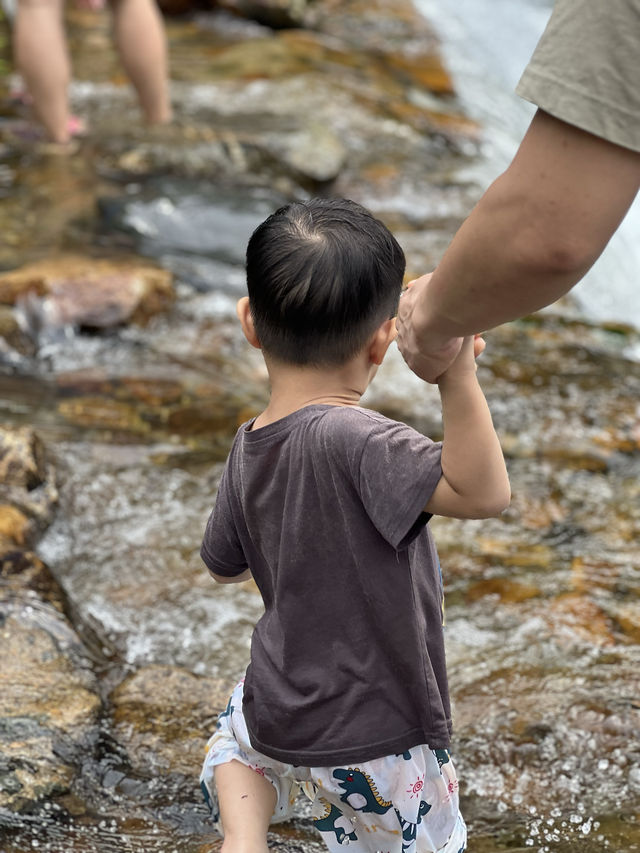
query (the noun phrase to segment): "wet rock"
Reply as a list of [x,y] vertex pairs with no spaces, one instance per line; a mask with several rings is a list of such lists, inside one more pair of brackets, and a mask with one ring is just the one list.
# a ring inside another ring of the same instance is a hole
[[70,423],[83,428],[106,430],[111,433],[122,434],[143,434],[149,431],[149,426],[134,407],[127,403],[102,397],[77,397],[77,398],[61,400],[58,405],[58,412]]
[[308,9],[311,4],[311,0],[214,0],[215,5],[235,14],[248,18],[275,29],[303,26]]
[[[624,755],[629,736],[639,730],[636,715],[623,686],[617,683],[622,673],[613,674],[604,649],[599,656],[589,655],[589,666],[579,678],[548,665],[549,660],[530,667],[523,663],[482,675],[482,680],[458,695],[456,702],[458,765],[466,794],[478,798],[477,809],[490,809],[490,804],[498,802],[517,812],[527,813],[532,804],[542,813],[565,813],[582,803],[582,808],[597,813],[634,799],[626,780],[627,771],[617,760]],[[633,670],[627,665],[625,677]]]
[[614,645],[615,641],[612,632],[612,624],[607,615],[599,605],[587,596],[577,593],[566,593],[557,597],[550,605],[547,616],[559,641],[574,643],[578,640],[585,640],[595,647]]
[[533,598],[539,595],[541,591],[536,585],[520,581],[516,581],[509,578],[493,578],[471,584],[468,588],[466,595],[469,600],[476,600],[488,595],[497,596],[502,602],[518,602]]
[[30,427],[0,426],[0,501],[3,507],[2,524],[6,536],[17,545],[29,543],[36,531],[44,529],[52,518],[58,499],[53,465],[47,461],[44,446],[36,432]]
[[0,483],[6,486],[14,486],[29,491],[34,489],[44,483],[48,472],[45,461],[44,446],[35,431],[29,427],[0,427]]
[[637,600],[633,600],[627,603],[612,606],[609,611],[611,616],[617,624],[628,642],[635,644],[640,644],[640,605]]
[[43,601],[49,603],[59,611],[63,612],[66,605],[66,597],[64,592],[46,564],[31,550],[16,545],[0,536],[0,587],[3,595],[16,594],[22,591],[31,590]]
[[19,594],[0,601],[3,665],[0,673],[0,808],[16,812],[69,790],[77,769],[90,746],[101,704],[96,683],[82,645],[72,628],[58,611],[29,594]]
[[[173,178],[149,182],[136,193],[132,193],[117,202],[106,199],[102,209],[108,227],[117,228],[137,236],[144,252],[160,255],[173,250],[185,253],[196,253],[230,264],[243,265],[247,242],[252,232],[265,217],[285,201],[275,193],[262,194],[251,190],[230,190],[197,182]],[[207,282],[209,288],[215,287],[219,282]]]
[[4,305],[0,305],[0,360],[4,352],[8,354],[12,351],[22,355],[33,355],[35,348],[31,339],[25,334],[20,325],[14,309]]
[[23,545],[26,543],[30,522],[27,516],[22,512],[16,508],[10,505],[0,505],[0,543],[4,540],[19,545]]
[[35,432],[29,427],[1,427],[0,435],[0,589],[6,594],[30,589],[62,612],[64,605],[63,592],[44,562],[31,550],[37,538],[51,520],[58,498],[53,468],[47,461],[43,444]]
[[11,304],[19,302],[28,322],[37,331],[40,326],[70,324],[84,327],[103,328],[129,322],[145,324],[153,315],[168,309],[174,299],[171,274],[147,262],[100,259],[71,255],[61,255],[46,260],[33,263],[14,271],[0,274],[0,302]]
[[319,184],[327,183],[335,179],[340,173],[347,160],[347,151],[337,135],[329,128],[321,124],[313,122],[301,130],[295,131],[284,139],[280,151],[282,159],[302,181],[309,180]]
[[184,669],[168,666],[146,666],[128,677],[111,694],[113,728],[112,733],[117,742],[125,748],[132,768],[138,773],[155,778],[159,772],[163,774],[176,773],[190,778],[195,786],[206,742],[214,730],[216,717],[224,709],[234,685],[225,681],[197,676]]

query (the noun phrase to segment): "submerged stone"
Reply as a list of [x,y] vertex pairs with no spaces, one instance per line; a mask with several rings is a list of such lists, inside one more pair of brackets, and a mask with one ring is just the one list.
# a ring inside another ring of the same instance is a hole
[[158,772],[182,774],[192,778],[195,785],[203,758],[205,744],[215,728],[215,717],[224,709],[234,685],[228,682],[195,675],[178,667],[154,665],[143,667],[127,678],[111,693],[113,728],[112,733],[117,742],[126,749],[130,765],[136,772],[155,778]]

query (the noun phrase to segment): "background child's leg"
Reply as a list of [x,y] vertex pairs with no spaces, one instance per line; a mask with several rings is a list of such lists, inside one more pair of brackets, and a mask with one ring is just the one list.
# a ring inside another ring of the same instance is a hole
[[220,818],[224,832],[223,853],[265,853],[268,849],[266,840],[268,828],[276,806],[277,797],[274,786],[259,773],[236,760],[215,767],[215,782],[217,790]]
[[142,111],[147,122],[151,124],[160,124],[168,122],[171,118],[171,107],[169,97],[167,47],[163,19],[154,0],[110,0],[114,18],[114,35],[117,48],[125,70],[137,92]]
[[50,140],[57,143],[67,143],[70,137],[68,125],[69,118],[67,89],[70,81],[70,68],[63,22],[63,0],[19,0],[16,14],[13,39],[16,65],[20,70],[30,92],[36,114],[44,126]]

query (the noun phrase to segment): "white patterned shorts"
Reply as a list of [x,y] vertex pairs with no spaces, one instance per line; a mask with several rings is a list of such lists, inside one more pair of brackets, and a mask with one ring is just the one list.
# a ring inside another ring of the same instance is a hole
[[401,754],[388,756],[350,766],[305,768],[283,763],[255,751],[251,746],[242,710],[242,682],[234,690],[226,710],[219,716],[216,731],[209,740],[200,780],[204,795],[220,833],[218,804],[214,781],[214,766],[236,760],[258,772],[274,786],[277,796],[273,823],[292,818],[294,803],[301,792],[311,800],[314,824],[330,852],[336,853],[349,844],[349,853],[462,853],[466,848],[466,826],[459,811],[458,782],[448,750],[433,750],[426,746],[416,746]]

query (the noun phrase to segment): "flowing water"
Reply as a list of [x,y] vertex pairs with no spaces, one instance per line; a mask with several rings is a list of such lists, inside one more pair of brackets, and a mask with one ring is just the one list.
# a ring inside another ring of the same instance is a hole
[[[178,277],[177,305],[147,327],[127,326],[105,334],[49,325],[25,307],[23,319],[37,339],[37,353],[13,358],[1,375],[0,422],[36,425],[56,465],[61,506],[36,550],[58,577],[73,604],[74,624],[91,649],[106,701],[98,742],[89,745],[72,798],[50,801],[15,820],[18,827],[2,841],[2,851],[157,851],[191,853],[215,849],[197,793],[197,769],[167,773],[160,757],[125,756],[128,730],[111,711],[113,687],[148,666],[172,667],[232,684],[246,665],[251,627],[260,614],[260,600],[253,585],[214,587],[199,561],[198,547],[233,429],[266,400],[265,376],[259,358],[243,344],[234,321],[234,302],[243,289],[242,257],[248,233],[289,192],[281,180],[231,187],[191,174],[155,174],[140,181],[103,164],[97,188],[98,220],[90,219],[80,203],[62,241],[63,247],[112,253],[132,249],[156,259]],[[640,321],[637,242],[628,237],[638,218],[635,207],[617,241],[577,295],[578,306],[496,332],[480,369],[515,484],[513,505],[503,518],[484,522],[434,521],[447,592],[447,638],[464,808],[472,831],[471,853],[535,850],[539,853],[629,853],[640,848],[639,647],[640,431],[638,337],[631,329],[601,327],[595,320]],[[509,93],[548,15],[548,3],[421,0],[426,14],[438,24],[465,110],[482,124],[482,144],[449,161],[443,151],[442,174],[433,180],[434,257],[442,249],[465,209],[510,157],[532,111]],[[366,402],[438,436],[438,394],[411,377],[393,353]],[[177,56],[185,58],[179,89],[185,115],[229,108],[205,77],[213,37],[174,22],[169,29]],[[304,812],[298,821],[270,837],[272,847],[285,851],[320,851]],[[75,87],[75,96],[98,120],[121,95],[111,84],[99,81]],[[25,205],[43,188],[29,184],[28,170],[11,161],[12,187]],[[77,164],[62,181],[82,197],[84,174]],[[393,215],[415,204],[410,192],[388,204]],[[41,255],[38,234],[22,259]],[[421,239],[399,218],[407,243]],[[163,726],[177,725],[168,699]],[[261,97],[256,88],[241,97]]]

